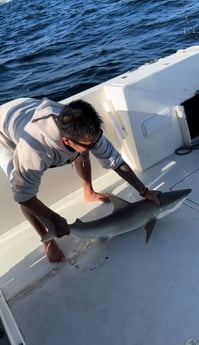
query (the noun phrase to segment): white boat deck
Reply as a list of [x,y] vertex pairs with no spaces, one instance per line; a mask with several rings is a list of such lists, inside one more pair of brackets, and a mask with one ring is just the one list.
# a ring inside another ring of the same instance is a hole
[[[43,247],[37,235],[27,222],[23,222],[17,206],[12,201],[7,181],[4,176],[0,180],[1,205],[0,212],[1,223],[0,236],[0,315],[12,345],[82,345],[199,345],[199,306],[198,302],[199,288],[199,171],[198,150],[193,150],[189,154],[180,156],[174,153],[176,148],[184,144],[189,144],[199,136],[196,119],[199,84],[197,76],[199,72],[199,46],[179,51],[173,55],[118,77],[76,96],[92,103],[103,117],[108,136],[147,187],[163,191],[191,188],[192,192],[180,209],[157,222],[149,243],[145,245],[145,233],[143,229],[119,236],[108,241],[83,240],[72,235],[57,240],[66,255],[66,260],[58,264],[50,264],[43,251]],[[112,212],[113,208],[112,204],[88,203],[84,201],[73,171],[70,167],[66,170],[50,171],[41,187],[41,199],[62,215],[71,223],[78,217],[84,220],[96,219]],[[106,172],[95,162],[93,168],[94,186],[97,191],[107,191],[132,202],[139,199],[137,192],[113,172]],[[181,104],[191,99],[187,113]],[[5,339],[0,340],[0,344],[5,345]]]
[[[46,345],[57,344],[86,345],[127,344],[168,345],[184,344],[190,338],[199,338],[198,318],[199,312],[198,298],[199,288],[199,187],[198,183],[199,171],[198,152],[194,151],[185,157],[173,155],[151,168],[141,176],[148,186],[163,190],[189,188],[193,189],[188,199],[179,210],[158,222],[149,243],[145,245],[145,232],[141,230],[126,234],[105,242],[79,240],[73,236],[60,239],[59,243],[69,257],[64,263],[51,265],[43,255],[42,249],[33,231],[25,229],[18,233],[5,236],[4,249],[0,254],[5,272],[1,274],[1,285],[8,297],[15,296],[9,300],[9,304],[27,345],[39,344]],[[107,190],[133,201],[137,197],[136,193],[114,174],[110,173],[103,179],[103,189],[107,185]],[[82,210],[82,214],[94,208],[90,214],[107,209],[111,210],[111,205],[92,205],[84,203],[81,197],[77,196],[65,210],[67,214],[74,213],[74,207]],[[101,188],[102,181],[98,180],[95,184]],[[21,291],[22,285],[28,287]],[[6,272],[6,265],[11,268]],[[16,295],[17,290],[22,292]]]

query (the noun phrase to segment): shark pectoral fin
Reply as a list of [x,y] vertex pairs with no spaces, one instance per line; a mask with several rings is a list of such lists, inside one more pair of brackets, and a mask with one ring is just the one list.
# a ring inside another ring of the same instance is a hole
[[144,227],[146,232],[146,238],[145,243],[147,243],[148,242],[150,238],[155,225],[157,220],[156,218],[151,218],[145,225]]

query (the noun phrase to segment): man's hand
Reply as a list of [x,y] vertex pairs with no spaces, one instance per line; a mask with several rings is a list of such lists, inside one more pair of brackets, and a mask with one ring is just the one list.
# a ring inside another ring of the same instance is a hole
[[89,190],[85,190],[84,193],[84,198],[87,202],[91,202],[98,201],[105,203],[110,202],[110,194],[108,193],[98,193],[92,190],[91,191]]
[[144,193],[143,197],[148,200],[150,200],[156,203],[157,206],[161,205],[160,204],[160,200],[159,202],[158,195],[162,192],[154,190],[150,190],[146,189],[148,190]]
[[[70,229],[66,220],[66,219],[57,214],[55,214],[51,219],[52,223],[54,227],[54,229],[52,230],[57,238],[63,237],[63,236],[71,234],[70,233]],[[49,230],[51,230],[50,228]]]
[[44,219],[41,220],[41,216],[39,220],[48,225],[47,226],[48,232],[43,235],[41,239],[42,242],[48,242],[55,238],[60,238],[66,235],[69,235],[70,233],[70,229],[68,224],[65,218],[62,217],[57,214],[54,214],[51,218],[50,220]]

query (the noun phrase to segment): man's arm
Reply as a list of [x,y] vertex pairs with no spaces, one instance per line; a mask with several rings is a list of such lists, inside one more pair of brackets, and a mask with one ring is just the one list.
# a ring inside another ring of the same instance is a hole
[[118,174],[121,177],[137,190],[138,193],[143,197],[149,200],[150,200],[154,201],[158,206],[160,203],[157,196],[159,193],[159,191],[148,190],[148,189],[139,179],[133,171],[127,164],[127,163],[123,161],[123,163],[117,168],[115,170]]
[[152,191],[148,190],[142,182],[138,178],[133,171],[122,158],[121,154],[117,151],[110,141],[103,135],[100,140],[95,147],[91,151],[96,157],[104,168],[110,168],[117,172],[120,176],[136,189],[141,196],[147,199],[154,201],[158,205],[160,204],[157,195],[160,193],[157,191]]
[[25,216],[30,222],[36,230],[40,236],[41,238],[45,235],[47,231],[46,229],[48,229],[48,231],[52,231],[57,237],[61,237],[65,235],[69,235],[70,231],[66,220],[62,217],[53,211],[44,204],[35,196],[30,199],[24,202],[20,203],[22,210]]
[[90,161],[89,152],[83,152],[85,153],[79,155],[75,161],[75,165],[77,173],[80,178],[81,183],[83,188],[84,197],[86,201],[97,201],[108,202],[110,201],[108,193],[98,193],[94,191],[92,184],[92,180],[91,165]]

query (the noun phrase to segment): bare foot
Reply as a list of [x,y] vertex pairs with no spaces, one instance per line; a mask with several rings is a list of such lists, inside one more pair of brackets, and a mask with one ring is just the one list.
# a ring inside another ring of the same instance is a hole
[[59,247],[55,240],[51,240],[51,241],[44,243],[45,252],[48,258],[51,263],[64,261],[65,260],[65,256],[63,252]]
[[106,203],[106,202],[110,202],[110,195],[107,193],[98,193],[93,191],[89,193],[85,193],[84,195],[84,199],[88,202],[100,201]]

